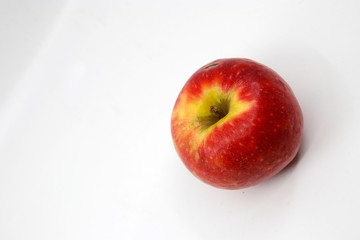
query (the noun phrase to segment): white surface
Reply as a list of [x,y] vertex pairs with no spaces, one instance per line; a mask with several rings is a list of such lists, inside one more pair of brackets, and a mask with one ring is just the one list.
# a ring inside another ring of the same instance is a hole
[[[360,146],[359,80],[360,32],[360,1],[229,1],[167,2],[158,1],[147,3],[128,1],[0,1],[0,240],[85,239],[359,239],[360,205]],[[236,191],[221,190],[203,184],[186,170],[173,148],[170,132],[170,115],[177,95],[185,82],[194,71],[210,61],[225,57],[246,57],[260,62],[274,69],[290,84],[301,105],[305,120],[305,137],[298,161],[273,178],[255,187]]]

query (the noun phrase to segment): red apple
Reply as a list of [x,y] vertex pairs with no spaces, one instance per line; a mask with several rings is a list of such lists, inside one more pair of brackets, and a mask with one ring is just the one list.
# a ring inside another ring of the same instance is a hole
[[275,175],[287,165],[295,156],[299,149],[302,137],[303,119],[300,107],[291,89],[279,75],[269,68],[251,60],[237,58],[239,59],[219,59],[208,64],[196,71],[185,84],[177,99],[172,113],[171,128],[174,145],[177,152],[187,168],[197,177],[206,183],[216,187],[228,189],[238,189],[255,185]]

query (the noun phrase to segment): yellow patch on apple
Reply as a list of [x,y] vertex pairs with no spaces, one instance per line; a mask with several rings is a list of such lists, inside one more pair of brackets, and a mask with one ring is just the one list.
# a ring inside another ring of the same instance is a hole
[[195,98],[185,91],[179,96],[179,102],[173,112],[172,117],[175,121],[175,125],[181,125],[184,127],[177,133],[183,136],[179,138],[185,138],[191,134],[193,134],[193,138],[186,140],[191,141],[190,145],[193,152],[212,131],[215,127],[220,127],[225,123],[234,117],[238,117],[242,113],[250,109],[254,102],[255,101],[246,101],[239,99],[239,87],[232,89],[225,93],[220,86],[214,85],[216,86],[204,86],[199,98]]

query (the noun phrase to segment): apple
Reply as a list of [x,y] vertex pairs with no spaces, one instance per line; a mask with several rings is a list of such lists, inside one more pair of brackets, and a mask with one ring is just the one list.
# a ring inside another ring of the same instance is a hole
[[253,186],[275,175],[294,159],[300,147],[302,138],[303,120],[302,112],[297,100],[289,86],[278,74],[269,68],[252,60],[239,58],[216,60],[202,67],[191,76],[182,89],[175,103],[171,118],[171,131],[175,149],[185,165],[193,175],[206,183],[219,188],[230,189],[238,189]]

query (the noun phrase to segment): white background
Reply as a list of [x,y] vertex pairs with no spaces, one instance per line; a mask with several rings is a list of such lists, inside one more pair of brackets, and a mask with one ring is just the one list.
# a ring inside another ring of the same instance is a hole
[[[360,56],[360,1],[174,1],[41,1],[0,1],[0,240],[93,239],[320,239],[360,239],[360,137]],[[304,114],[305,124],[303,145],[296,161],[275,177],[255,187],[233,191],[217,189],[200,182],[187,171],[174,150],[170,133],[170,117],[173,105],[181,88],[193,72],[210,61],[227,57],[246,57],[267,65],[276,71],[289,83],[298,99]]]

